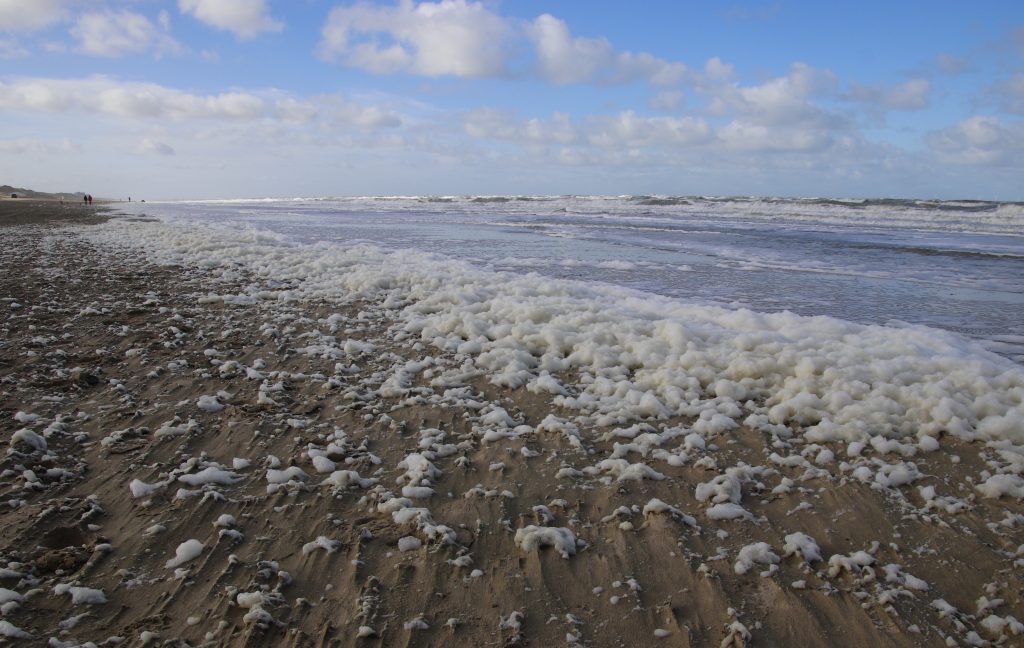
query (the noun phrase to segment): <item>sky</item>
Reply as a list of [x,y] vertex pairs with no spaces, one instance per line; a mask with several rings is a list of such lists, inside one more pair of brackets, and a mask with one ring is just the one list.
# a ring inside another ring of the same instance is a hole
[[1024,3],[1019,0],[859,2],[607,1],[463,0],[364,2],[329,0],[0,0],[0,183],[48,191],[85,191],[97,196],[159,199],[370,195],[561,194],[627,194],[949,198],[1024,200]]

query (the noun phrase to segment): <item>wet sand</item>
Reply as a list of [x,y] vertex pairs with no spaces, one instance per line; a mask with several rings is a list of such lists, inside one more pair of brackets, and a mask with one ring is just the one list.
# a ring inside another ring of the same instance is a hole
[[[578,437],[541,425],[547,416],[571,417],[546,395],[500,388],[474,376],[439,408],[424,397],[445,390],[420,371],[408,391],[389,397],[379,377],[423,356],[414,339],[396,344],[380,304],[353,302],[227,303],[207,296],[234,292],[259,279],[156,264],[95,247],[75,234],[107,217],[101,207],[3,200],[0,216],[0,439],[9,447],[0,475],[0,583],[5,633],[32,645],[94,641],[97,645],[324,646],[410,645],[727,646],[864,646],[1021,645],[1024,636],[1024,506],[1018,498],[982,498],[973,487],[995,450],[983,444],[943,438],[942,451],[911,457],[922,475],[909,484],[884,487],[859,481],[838,467],[846,449],[830,445],[834,461],[798,451],[779,461],[768,436],[743,428],[705,437],[682,465],[651,461],[657,475],[635,480],[592,471],[595,458],[613,455],[617,439],[601,430],[580,429]],[[697,486],[716,480],[739,483],[743,515],[717,520]],[[531,432],[491,438],[481,432],[481,412],[494,403]],[[555,547],[530,545],[529,532],[565,529],[575,541]],[[798,531],[813,539],[821,552],[784,551]],[[433,489],[433,494],[398,507],[402,487]],[[650,431],[689,425],[691,419],[650,420]],[[948,499],[927,498],[929,485]]]

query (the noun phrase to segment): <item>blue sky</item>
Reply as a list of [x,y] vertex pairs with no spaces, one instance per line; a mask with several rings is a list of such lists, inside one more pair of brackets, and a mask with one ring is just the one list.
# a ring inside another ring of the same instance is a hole
[[1024,199],[1024,3],[1018,2],[825,2],[565,2],[452,0],[348,3],[326,0],[0,0],[0,183],[117,197],[183,198],[317,195],[550,193],[856,196]]

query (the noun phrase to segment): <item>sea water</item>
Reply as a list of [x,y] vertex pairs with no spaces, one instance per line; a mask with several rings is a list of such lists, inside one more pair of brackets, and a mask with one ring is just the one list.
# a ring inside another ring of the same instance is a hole
[[121,204],[124,211],[178,223],[208,223],[276,232],[298,243],[340,245],[368,242],[386,249],[413,249],[461,259],[485,269],[614,284],[688,301],[771,312],[787,310],[804,316],[827,315],[864,324],[921,324],[961,333],[1018,362],[1024,362],[1024,204],[969,201],[853,200],[631,196],[609,197],[559,196],[362,197],[162,202]]

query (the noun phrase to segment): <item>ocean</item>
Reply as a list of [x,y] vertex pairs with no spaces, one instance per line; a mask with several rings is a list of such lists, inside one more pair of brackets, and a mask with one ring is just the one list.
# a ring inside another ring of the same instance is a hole
[[411,249],[463,260],[485,269],[618,285],[685,301],[765,312],[789,311],[805,316],[826,315],[863,324],[919,324],[960,333],[1017,362],[1024,362],[1024,204],[977,201],[858,200],[628,196],[485,196],[418,197],[412,196],[149,202],[118,205],[124,210],[176,223],[202,223],[274,232],[298,243],[340,245],[367,243],[389,250]]

